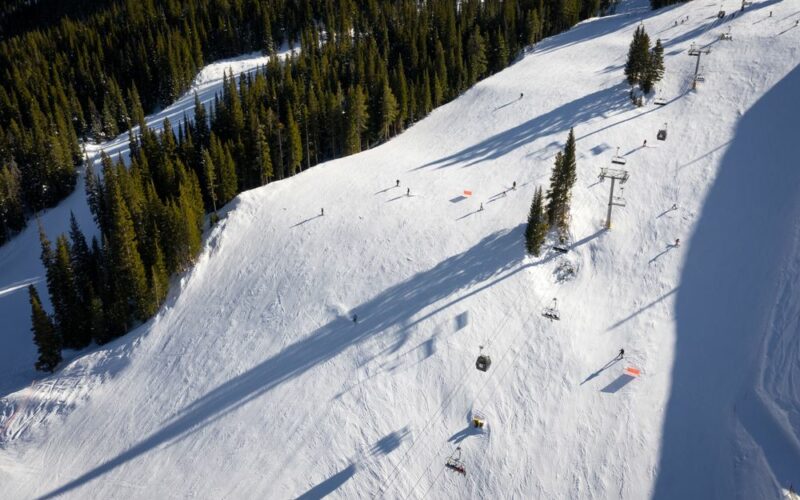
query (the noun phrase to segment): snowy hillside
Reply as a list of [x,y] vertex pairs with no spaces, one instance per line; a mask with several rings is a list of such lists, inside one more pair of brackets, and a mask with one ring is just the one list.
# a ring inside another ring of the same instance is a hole
[[[169,300],[157,316],[127,336],[77,358],[53,376],[30,382],[33,352],[2,351],[4,397],[0,407],[0,483],[7,498],[319,498],[329,494],[335,498],[780,498],[781,488],[800,484],[800,341],[797,334],[800,268],[800,221],[797,119],[800,114],[800,14],[795,1],[761,1],[738,13],[738,2],[724,0],[724,10],[738,15],[717,20],[718,4],[699,1],[654,12],[641,0],[623,2],[616,15],[591,20],[545,42],[508,69],[484,81],[385,145],[238,196],[210,234],[196,268],[173,283]],[[524,222],[534,189],[547,183],[555,154],[572,126],[578,140],[578,180],[573,193],[571,252],[530,258],[523,253]],[[16,346],[29,336],[24,283],[40,280],[36,233],[30,229],[0,251],[0,301],[3,342]],[[664,106],[631,107],[622,71],[632,34],[639,22],[665,45]],[[626,207],[615,207],[613,230],[603,230],[610,183],[597,180],[618,147],[627,160]],[[70,208],[89,221],[82,192],[77,192],[44,217],[50,235],[65,229]],[[686,53],[692,42],[712,50],[702,58],[703,84],[691,91],[695,60]],[[467,475],[463,476],[443,467],[458,445]],[[540,313],[556,296],[562,320],[549,322]],[[481,344],[493,363],[485,374],[474,367]],[[476,414],[488,421],[483,431],[470,426]],[[642,370],[636,379],[623,373],[628,366]],[[667,122],[667,141],[655,139]],[[729,27],[733,40],[719,40]],[[621,347],[626,359],[613,360]]]

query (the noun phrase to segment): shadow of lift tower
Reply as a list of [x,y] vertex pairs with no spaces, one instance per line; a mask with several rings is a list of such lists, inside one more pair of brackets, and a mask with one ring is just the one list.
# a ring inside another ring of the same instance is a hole
[[606,229],[611,229],[612,208],[615,206],[625,206],[626,202],[622,196],[616,197],[614,195],[615,182],[618,180],[621,186],[629,179],[629,172],[625,170],[612,168],[604,168],[601,168],[599,176],[600,182],[610,177],[611,183],[606,223],[605,225]]

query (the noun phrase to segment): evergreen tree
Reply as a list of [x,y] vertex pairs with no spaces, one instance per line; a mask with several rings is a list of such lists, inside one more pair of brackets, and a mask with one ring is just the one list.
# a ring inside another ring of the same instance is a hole
[[388,81],[384,80],[381,97],[380,120],[380,135],[384,140],[388,140],[392,132],[398,112],[398,108],[397,101],[388,83]]
[[367,109],[367,98],[359,84],[350,89],[348,96],[347,121],[347,133],[345,141],[345,155],[347,155],[360,152],[362,148],[361,143],[361,135],[367,128],[369,117]]
[[635,29],[632,41],[629,48],[628,57],[625,67],[625,73],[628,84],[632,86],[642,82],[646,75],[650,61],[650,44],[649,37],[646,33],[642,24]]
[[649,55],[648,62],[644,75],[640,84],[642,89],[646,93],[651,92],[654,84],[662,79],[664,74],[663,49],[660,39],[658,39],[655,46]]
[[467,53],[469,73],[469,83],[470,85],[483,77],[486,72],[488,65],[486,55],[486,44],[484,38],[476,25],[470,36],[467,46]]
[[78,290],[78,284],[72,264],[69,244],[65,235],[60,235],[56,241],[56,249],[49,270],[53,277],[50,283],[54,287],[49,290],[54,306],[56,324],[62,339],[65,348],[79,349],[89,345],[91,338],[88,323],[87,313],[82,306]]
[[287,121],[288,143],[286,164],[288,171],[288,175],[292,175],[296,174],[300,167],[303,157],[303,150],[299,127],[295,120],[293,112],[290,107],[287,114]]
[[530,209],[527,224],[525,235],[526,252],[538,257],[540,254],[541,248],[545,240],[548,227],[545,216],[544,209],[544,197],[541,187],[538,187],[535,192]]
[[260,175],[260,184],[263,185],[270,181],[273,175],[273,170],[270,147],[267,138],[265,128],[263,125],[258,125],[255,142],[255,153],[254,158],[256,166]]
[[107,253],[109,262],[107,268],[109,275],[113,277],[112,300],[116,302],[120,310],[121,319],[127,324],[130,319],[135,318],[141,320],[146,319],[150,306],[145,271],[136,243],[133,222],[129,211],[117,189],[113,189],[111,196],[111,228]]
[[566,241],[569,228],[569,215],[572,189],[577,179],[574,129],[571,129],[563,152],[557,153],[550,181],[550,188],[547,193],[547,217],[548,225],[557,229],[559,234],[559,238],[562,243]]
[[202,155],[203,170],[206,184],[206,189],[214,214],[217,210],[216,206],[217,196],[216,171],[210,154],[207,150],[203,150]]
[[29,285],[28,288],[31,307],[31,312],[32,330],[34,338],[34,342],[37,346],[38,350],[38,359],[35,365],[36,369],[42,371],[53,372],[62,359],[61,354],[61,346],[60,339],[49,315],[43,309],[40,298],[34,285]]

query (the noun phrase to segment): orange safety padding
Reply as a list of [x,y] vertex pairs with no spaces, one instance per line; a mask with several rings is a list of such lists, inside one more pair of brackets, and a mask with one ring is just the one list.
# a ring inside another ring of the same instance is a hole
[[636,368],[630,367],[626,368],[625,371],[631,375],[635,376],[639,376],[640,374],[640,370]]
[[471,196],[473,194],[471,190],[464,190],[463,192],[465,196]]

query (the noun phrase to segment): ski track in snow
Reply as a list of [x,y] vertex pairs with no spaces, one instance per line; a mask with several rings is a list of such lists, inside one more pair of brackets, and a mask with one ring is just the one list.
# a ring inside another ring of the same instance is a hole
[[[10,353],[1,354],[0,482],[9,498],[188,498],[672,498],[778,498],[790,484],[800,484],[800,342],[797,335],[800,232],[794,132],[798,110],[800,30],[790,28],[800,15],[789,2],[757,1],[740,13],[736,2],[724,0],[722,8],[737,17],[715,18],[720,5],[695,1],[652,12],[644,0],[628,0],[612,16],[590,20],[539,44],[510,68],[483,81],[386,144],[242,194],[226,206],[194,269],[174,280],[167,303],[153,319],[114,343],[70,356],[56,375],[35,379],[25,288],[29,282],[43,288],[35,227],[0,249],[0,312],[9,316]],[[578,178],[573,195],[571,252],[526,258],[522,246],[523,223],[535,186],[547,184],[555,152],[562,147],[571,125],[577,136]],[[632,34],[639,22],[665,45],[664,106],[631,107],[621,72]],[[596,180],[618,147],[627,160],[626,207],[615,207],[613,230],[603,230],[609,185]],[[69,210],[75,210],[85,230],[92,226],[80,181],[79,190],[42,217],[49,236],[66,230]],[[194,81],[202,100],[210,101],[228,61],[210,66]],[[692,42],[712,50],[701,60],[705,80],[695,93],[689,88],[695,60],[685,54]],[[154,124],[191,112],[192,93],[147,121]],[[461,445],[467,476],[451,473],[443,463]],[[485,374],[473,367],[480,344],[493,360]],[[235,61],[237,75],[266,62],[248,55]],[[540,312],[556,296],[562,320],[547,321]],[[127,133],[102,147],[113,155],[126,152]],[[488,419],[484,433],[468,425],[476,411]],[[669,138],[657,142],[655,133],[666,121]],[[629,365],[643,371],[636,379],[622,373]],[[730,25],[733,41],[718,40]],[[625,360],[612,359],[624,346]],[[576,273],[565,278],[567,263]]]

